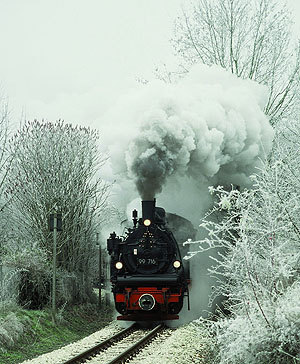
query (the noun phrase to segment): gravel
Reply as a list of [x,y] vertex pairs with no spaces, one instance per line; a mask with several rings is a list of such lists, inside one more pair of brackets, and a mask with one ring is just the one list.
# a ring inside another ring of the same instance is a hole
[[212,339],[205,329],[193,324],[189,324],[175,329],[169,329],[164,331],[131,360],[126,362],[132,364],[160,364],[164,363],[181,364],[213,364],[213,357],[212,352],[214,348]]

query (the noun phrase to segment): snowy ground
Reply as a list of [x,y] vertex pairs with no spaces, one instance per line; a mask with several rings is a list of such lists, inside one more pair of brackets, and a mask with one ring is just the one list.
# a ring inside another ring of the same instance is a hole
[[[130,364],[159,364],[163,363],[182,364],[208,364],[209,353],[211,345],[211,340],[202,329],[192,324],[175,329],[169,329],[164,332],[133,359],[130,360]],[[58,364],[67,360],[78,353],[93,346],[97,343],[102,341],[119,331],[123,329],[116,321],[101,330],[81,340],[49,353],[40,356],[34,359],[22,362],[22,364]]]

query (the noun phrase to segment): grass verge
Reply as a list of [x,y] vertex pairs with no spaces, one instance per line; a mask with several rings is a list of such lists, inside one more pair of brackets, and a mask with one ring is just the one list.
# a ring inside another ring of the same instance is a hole
[[[58,315],[58,322],[56,326],[52,325],[51,312],[47,310],[44,311],[16,309],[15,312],[1,312],[0,317],[0,364],[15,364],[61,347],[91,334],[107,325],[112,319],[112,312],[109,308],[104,308],[99,311],[96,305],[89,304],[77,306],[66,310]],[[19,335],[8,335],[8,328],[18,322],[19,327]],[[1,335],[5,336],[5,331],[7,336],[10,340],[6,344],[1,346]],[[1,333],[1,323],[3,329]]]

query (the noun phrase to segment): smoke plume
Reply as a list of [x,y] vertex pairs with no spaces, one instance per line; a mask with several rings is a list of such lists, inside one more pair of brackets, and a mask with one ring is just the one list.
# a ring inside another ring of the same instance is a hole
[[192,179],[195,186],[201,187],[206,184],[235,184],[246,187],[249,183],[249,177],[271,146],[273,131],[263,111],[267,95],[267,89],[250,80],[244,80],[216,66],[196,65],[178,84],[167,84],[157,81],[131,93],[121,100],[110,117],[116,129],[109,133],[114,135],[115,141],[110,141],[110,154],[114,172],[125,180],[133,180],[142,199],[150,199],[165,191],[164,187],[170,180]]

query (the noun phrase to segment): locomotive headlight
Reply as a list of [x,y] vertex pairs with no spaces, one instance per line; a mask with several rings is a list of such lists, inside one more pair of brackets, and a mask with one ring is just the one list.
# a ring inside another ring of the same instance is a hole
[[117,261],[115,265],[116,269],[121,270],[123,267],[123,263],[119,261],[118,262]]
[[181,264],[182,263],[178,260],[175,260],[173,263],[173,267],[176,269],[180,268]]
[[150,219],[149,219],[145,219],[144,221],[144,225],[148,227],[149,225],[150,227],[151,221]]

